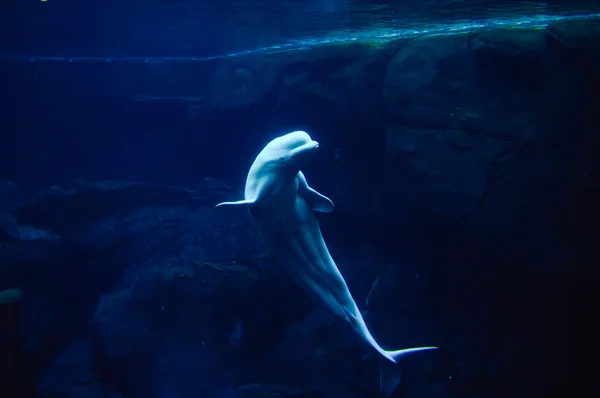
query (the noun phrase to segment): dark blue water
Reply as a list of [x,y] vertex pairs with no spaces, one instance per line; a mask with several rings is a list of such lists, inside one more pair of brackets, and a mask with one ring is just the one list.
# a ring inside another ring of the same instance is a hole
[[[303,170],[312,186],[335,203],[334,213],[318,215],[327,244],[369,325],[392,348],[435,344],[441,350],[406,364],[404,382],[391,398],[550,398],[600,396],[595,365],[599,350],[594,316],[599,302],[600,180],[600,59],[599,20],[600,1],[362,0],[44,0],[0,1],[0,274],[0,398],[329,398],[378,396],[378,363],[342,324],[336,324],[292,281],[269,251],[245,211],[215,209],[215,203],[240,199],[249,166],[268,140],[291,130],[307,130],[320,144],[319,155]],[[368,45],[345,45],[368,40]]]

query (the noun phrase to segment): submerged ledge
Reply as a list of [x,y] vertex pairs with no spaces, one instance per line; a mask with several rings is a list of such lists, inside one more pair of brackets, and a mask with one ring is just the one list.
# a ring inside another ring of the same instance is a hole
[[449,24],[439,24],[426,29],[390,29],[366,30],[362,32],[341,32],[324,37],[308,37],[285,43],[206,57],[165,57],[161,56],[133,57],[124,56],[120,57],[57,56],[20,55],[0,54],[0,62],[51,62],[134,63],[183,63],[204,62],[250,55],[272,54],[277,52],[305,50],[328,45],[340,45],[352,43],[372,43],[376,45],[385,44],[393,40],[435,36],[447,36],[470,33],[485,30],[513,28],[542,29],[555,22],[562,21],[587,20],[595,19],[600,17],[600,13],[583,15],[540,15],[505,18],[498,18],[467,22],[460,22]]

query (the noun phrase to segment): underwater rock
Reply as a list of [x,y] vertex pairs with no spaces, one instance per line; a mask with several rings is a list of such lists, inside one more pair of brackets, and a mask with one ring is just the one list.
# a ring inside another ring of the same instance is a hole
[[569,161],[583,168],[582,172],[597,165],[597,153],[600,143],[600,139],[596,132],[600,123],[597,112],[600,99],[597,94],[600,89],[600,18],[592,20],[580,21],[562,21],[551,24],[545,29],[547,46],[548,70],[549,77],[546,102],[547,111],[551,116],[552,123],[549,123],[545,139],[548,145],[560,146],[561,150],[556,156],[563,157],[570,157]]
[[281,83],[277,92],[277,108],[283,109],[305,108],[312,103],[312,107],[325,107],[336,115],[342,113],[364,128],[381,122],[382,110],[380,106],[380,88],[383,82],[385,67],[387,63],[393,56],[396,49],[400,46],[400,42],[380,43],[367,43],[351,43],[324,45],[309,49],[305,49],[280,55],[282,65]]
[[43,374],[38,384],[38,397],[43,398],[63,397],[68,398],[118,398],[122,396],[106,385],[101,383],[94,374],[93,370],[94,362],[94,345],[89,341],[78,341],[67,347],[57,354],[47,370]]
[[535,120],[540,111],[544,47],[544,32],[535,30],[506,29],[485,31],[464,35],[418,38],[406,43],[388,65],[383,91],[388,121],[411,128],[426,129],[459,130],[492,138],[512,141],[520,138],[520,127]]
[[546,34],[552,39],[557,41],[566,48],[584,50],[592,52],[600,47],[600,18],[594,19],[558,21],[549,24],[546,30]]
[[365,123],[370,123],[379,110],[379,91],[386,62],[393,56],[393,50],[399,46],[397,42],[378,45],[367,43],[357,43],[326,45],[309,48],[278,52],[266,55],[241,57],[237,59],[227,59],[220,61],[212,80],[213,86],[213,94],[212,107],[219,110],[234,110],[238,108],[259,106],[269,95],[275,99],[274,107],[287,109],[324,106],[330,107],[337,112],[346,112],[351,109],[359,113]]
[[[105,348],[100,353],[108,361],[116,358],[115,366],[121,362],[136,361],[136,346],[152,353],[151,347],[163,347],[155,339],[162,339],[161,322],[174,315],[183,322],[189,318],[209,335],[216,327],[203,320],[219,308],[211,305],[219,297],[223,306],[237,292],[243,293],[258,280],[263,279],[263,258],[254,254],[264,250],[245,212],[215,212],[213,205],[222,200],[237,199],[238,195],[216,180],[211,179],[198,185],[198,191],[123,182],[88,184],[66,190],[52,189],[21,208],[19,214],[30,221],[37,222],[63,233],[53,255],[36,248],[22,261],[6,256],[1,259],[11,264],[0,269],[0,285],[6,288],[23,283],[26,291],[20,323],[20,338],[25,350],[34,355],[52,339],[54,345],[71,338],[87,328],[89,314],[97,304],[98,297],[104,295],[94,318],[98,347]],[[105,294],[121,284],[120,277],[130,288],[116,294]],[[187,346],[182,346],[180,363],[188,363]],[[136,309],[121,319],[121,308],[131,308],[131,301]],[[227,324],[223,341],[226,345],[233,325]],[[175,379],[178,371],[173,365],[164,364],[173,371],[169,375]],[[77,217],[86,209],[95,209],[86,217]],[[200,355],[210,367],[214,361],[206,355]],[[199,364],[187,364],[185,369],[198,369]],[[199,330],[192,328],[190,335],[181,337],[187,339]],[[14,251],[25,244],[9,247]]]
[[398,51],[387,67],[382,93],[388,121],[420,128],[458,128],[458,116],[457,112],[462,105],[460,98],[465,88],[465,84],[473,72],[469,62],[466,36],[460,36],[420,38],[409,41],[403,46]]
[[[589,216],[573,214],[579,203],[590,203],[581,193],[598,191],[596,173],[600,138],[595,132],[600,124],[592,109],[599,108],[598,97],[598,57],[592,47],[593,39],[574,39],[583,32],[591,37],[598,21],[565,21],[544,30],[530,29],[493,29],[458,36],[415,39],[406,44],[389,64],[383,93],[387,111],[387,144],[391,203],[406,203],[405,215],[418,208],[422,215],[433,212],[448,218],[456,230],[471,231],[481,245],[510,256],[516,255],[528,258],[528,266],[555,269],[572,266],[574,248],[588,239],[581,237],[567,241],[564,234],[577,235],[567,220],[581,217],[584,224],[592,225]],[[567,47],[564,43],[568,40],[586,45]]]
[[247,57],[241,62],[235,59],[223,61],[211,79],[212,87],[211,103],[214,108],[224,110],[231,110],[253,105],[262,101],[265,97],[271,93],[278,79],[280,66],[276,60],[265,57]]
[[135,182],[109,181],[103,182],[87,182],[83,180],[79,180],[66,187],[53,186],[30,201],[19,206],[15,211],[16,218],[21,222],[29,225],[50,227],[54,230],[59,231],[87,222],[96,220],[109,215],[121,214],[131,209],[148,205],[168,205],[176,203],[191,203],[206,204],[211,198],[202,195],[202,193],[180,188]]
[[[74,258],[84,257],[86,253],[100,258],[114,252],[126,250],[131,253],[152,251],[158,241],[165,239],[161,246],[180,245],[186,237],[186,225],[193,223],[209,226],[217,250],[232,242],[230,238],[218,239],[219,230],[225,234],[224,227],[214,224],[225,222],[222,218],[212,218],[210,207],[215,203],[237,196],[236,192],[208,178],[193,190],[133,182],[105,182],[89,183],[80,181],[64,188],[52,187],[31,200],[15,207],[14,214],[1,210],[0,237],[0,288],[8,288],[22,283],[32,275],[49,275],[49,269],[41,262],[56,262],[53,268],[67,271]],[[118,262],[113,262],[113,267],[103,267],[100,273],[108,274],[123,266]],[[198,233],[207,233],[207,228],[199,228]],[[187,245],[192,251],[195,246]]]
[[[159,186],[147,187],[131,183],[102,183],[90,190],[105,199],[85,194],[88,186],[82,192],[53,190],[40,203],[40,208],[28,207],[28,214],[35,214],[48,225],[61,230],[69,239],[68,244],[79,243],[74,254],[62,253],[61,262],[36,275],[45,275],[42,282],[29,274],[30,294],[24,305],[26,314],[21,321],[21,339],[29,352],[37,352],[61,326],[76,332],[87,327],[89,307],[94,314],[90,325],[99,358],[116,372],[118,385],[131,397],[157,397],[186,390],[207,391],[220,387],[221,377],[229,372],[229,353],[251,356],[273,349],[286,325],[305,311],[305,298],[293,289],[282,271],[277,272],[273,258],[265,249],[246,213],[216,211],[213,206],[217,201],[237,199],[239,195],[217,180],[209,179],[196,191],[174,191],[167,187],[163,197]],[[83,220],[75,218],[72,222],[60,223],[61,219],[47,218],[42,209],[69,216],[72,207],[89,208],[87,199],[99,204],[98,212]],[[121,241],[118,250],[108,250],[107,242]],[[203,190],[214,193],[214,199],[196,196]],[[282,327],[266,331],[264,324],[278,324]],[[232,333],[236,333],[236,345],[230,346]],[[78,280],[77,286],[70,286],[72,280]],[[137,196],[142,191],[150,194]]]
[[600,133],[600,112],[600,105],[600,17],[592,20],[561,21],[550,24],[546,29],[548,68],[548,84],[545,104],[548,116],[547,129],[542,139],[546,149],[546,167],[553,172],[548,178],[555,189],[549,190],[545,196],[537,195],[542,200],[549,200],[552,205],[551,216],[544,219],[538,216],[535,221],[540,220],[552,226],[544,232],[555,231],[556,239],[577,251],[578,255],[571,260],[580,269],[584,269],[588,272],[596,272],[595,260],[600,221],[600,214],[596,210],[600,195]]
[[40,229],[25,225],[19,225],[15,217],[6,209],[0,207],[0,242],[13,244],[31,241],[50,239],[58,239],[58,236],[52,235],[45,231]]
[[489,173],[493,161],[511,147],[508,142],[458,130],[445,130],[441,129],[431,130],[410,128],[390,125],[387,131],[387,151],[395,171],[392,179],[394,194],[398,199],[413,206],[424,205],[437,211],[457,214],[476,211],[487,192]]
[[188,189],[135,182],[99,182],[91,183],[80,181],[63,188],[55,186],[43,192],[32,200],[17,207],[14,213],[18,222],[46,229],[51,233],[59,235],[64,243],[79,249],[96,250],[115,248],[133,235],[171,226],[183,220],[189,212],[195,209],[207,208],[225,198],[230,198],[239,194],[223,184],[215,183],[213,179],[206,179],[192,189]]
[[[286,328],[286,316],[294,316],[296,311],[284,308],[297,305],[293,301],[299,299],[289,289],[289,281],[273,280],[274,275],[269,271],[269,277],[262,274],[261,266],[252,260],[226,263],[190,262],[186,264],[176,258],[154,257],[126,271],[127,288],[103,295],[91,322],[92,332],[103,359],[122,379],[129,396],[159,397],[168,390],[173,393],[180,391],[211,391],[219,386],[234,364],[232,358],[237,355],[252,355],[252,350],[270,351],[277,342],[276,336]],[[237,333],[237,347],[230,346],[232,333]],[[244,331],[239,335],[239,320],[244,320]],[[143,389],[137,385],[146,379]],[[145,366],[137,365],[142,357]],[[272,330],[264,325],[276,325]]]
[[0,207],[0,290],[18,285],[28,278],[28,274],[41,262],[46,261],[55,253],[60,244],[60,237],[40,229],[25,225],[19,225],[15,217],[7,210]]
[[[320,308],[316,308],[305,317],[286,327],[284,337],[273,352],[269,352],[251,368],[246,369],[243,380],[259,380],[263,383],[274,383],[283,382],[302,387],[305,396],[312,394],[319,396],[329,396],[335,393],[362,393],[366,396],[377,388],[375,379],[377,374],[370,369],[374,358],[358,341],[352,332],[339,324]],[[353,374],[363,374],[362,379],[352,378]]]

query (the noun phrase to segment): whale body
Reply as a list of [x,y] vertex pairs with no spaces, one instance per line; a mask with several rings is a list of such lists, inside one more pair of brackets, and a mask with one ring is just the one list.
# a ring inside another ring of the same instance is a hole
[[335,209],[332,201],[309,186],[301,168],[317,151],[319,144],[303,131],[295,131],[279,137],[269,142],[256,158],[247,176],[243,201],[218,203],[217,207],[228,206],[242,206],[246,208],[268,246],[293,280],[319,303],[325,306],[330,312],[350,326],[362,341],[375,350],[384,360],[381,367],[380,388],[383,395],[389,395],[399,385],[401,369],[389,368],[389,364],[410,353],[436,349],[432,346],[418,347],[390,351],[382,348],[371,334],[356,304],[344,279],[330,254],[323,238],[315,212],[331,212]]

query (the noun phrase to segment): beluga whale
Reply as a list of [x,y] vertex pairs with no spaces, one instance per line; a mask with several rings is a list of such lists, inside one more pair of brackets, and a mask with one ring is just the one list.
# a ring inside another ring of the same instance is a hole
[[428,346],[391,350],[383,349],[371,334],[345,281],[331,255],[323,238],[315,212],[329,213],[334,210],[334,203],[328,198],[309,186],[301,169],[319,149],[319,142],[313,141],[306,131],[294,131],[271,140],[258,155],[251,166],[246,180],[243,200],[219,203],[215,207],[234,206],[246,208],[267,245],[295,283],[342,321],[351,327],[361,340],[374,350],[381,358],[380,389],[382,395],[388,396],[396,389],[400,381],[402,369],[395,364],[403,357],[411,353],[437,349],[433,346]]

